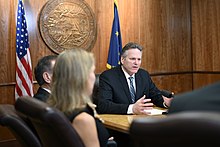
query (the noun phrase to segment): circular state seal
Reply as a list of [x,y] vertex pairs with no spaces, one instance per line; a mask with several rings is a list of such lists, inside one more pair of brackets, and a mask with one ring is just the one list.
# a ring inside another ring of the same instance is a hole
[[39,18],[39,27],[40,33],[44,41],[50,49],[59,54],[63,51],[67,49],[79,48],[90,51],[94,45],[96,40],[97,31],[95,18],[92,10],[88,4],[83,0],[49,0],[44,6],[41,11]]

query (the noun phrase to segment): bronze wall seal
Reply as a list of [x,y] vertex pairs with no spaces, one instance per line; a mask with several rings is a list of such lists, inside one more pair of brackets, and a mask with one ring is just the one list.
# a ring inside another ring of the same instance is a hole
[[58,54],[67,49],[77,48],[81,48],[90,51],[94,45],[96,40],[97,34],[96,22],[93,11],[87,3],[83,0],[49,0],[44,6],[41,11],[39,18],[39,27],[40,33],[43,39],[50,49],[51,49]]

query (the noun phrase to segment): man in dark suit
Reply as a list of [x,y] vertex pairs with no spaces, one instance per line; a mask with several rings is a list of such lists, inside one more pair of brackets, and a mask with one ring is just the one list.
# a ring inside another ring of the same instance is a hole
[[175,113],[183,111],[219,111],[220,113],[220,82],[216,82],[216,83],[211,84],[201,88],[197,89],[193,91],[177,95],[175,97],[171,103],[168,113],[169,114]]
[[53,71],[53,67],[54,67],[57,56],[58,55],[48,55],[43,57],[39,60],[37,65],[34,70],[35,78],[37,81],[40,87],[39,87],[37,92],[34,96],[34,98],[36,98],[42,101],[46,102],[47,99],[50,95],[50,90],[51,86],[50,86],[52,78]]
[[[99,113],[125,114],[148,114],[150,113],[144,110],[152,109],[153,104],[159,107],[166,107],[170,105],[170,101],[173,100],[162,96],[160,91],[153,82],[150,77],[149,73],[145,69],[140,69],[142,54],[142,47],[136,43],[130,42],[123,47],[121,55],[121,66],[116,67],[109,70],[105,71],[100,75],[99,86],[98,102],[97,109]],[[129,80],[131,76],[134,80]]]

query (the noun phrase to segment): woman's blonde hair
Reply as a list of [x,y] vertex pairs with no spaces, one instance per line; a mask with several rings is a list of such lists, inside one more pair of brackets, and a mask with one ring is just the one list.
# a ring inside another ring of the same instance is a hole
[[91,103],[91,100],[86,91],[87,89],[87,83],[88,77],[94,64],[95,64],[94,55],[91,53],[81,49],[73,49],[69,50],[66,50],[59,55],[56,61],[54,68],[52,80],[52,84],[51,95],[48,100],[47,102],[49,105],[57,108],[63,112],[67,112],[67,113],[77,108],[81,108],[85,106],[86,104]]

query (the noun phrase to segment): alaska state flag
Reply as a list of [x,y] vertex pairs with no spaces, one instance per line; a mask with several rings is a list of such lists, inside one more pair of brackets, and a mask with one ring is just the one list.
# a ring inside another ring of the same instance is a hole
[[117,7],[118,9],[118,4],[117,0],[114,0],[114,18],[112,26],[112,30],[111,35],[110,44],[107,63],[107,68],[110,69],[119,65],[120,65],[120,55],[122,48],[122,44],[120,28],[120,25],[118,13]]

